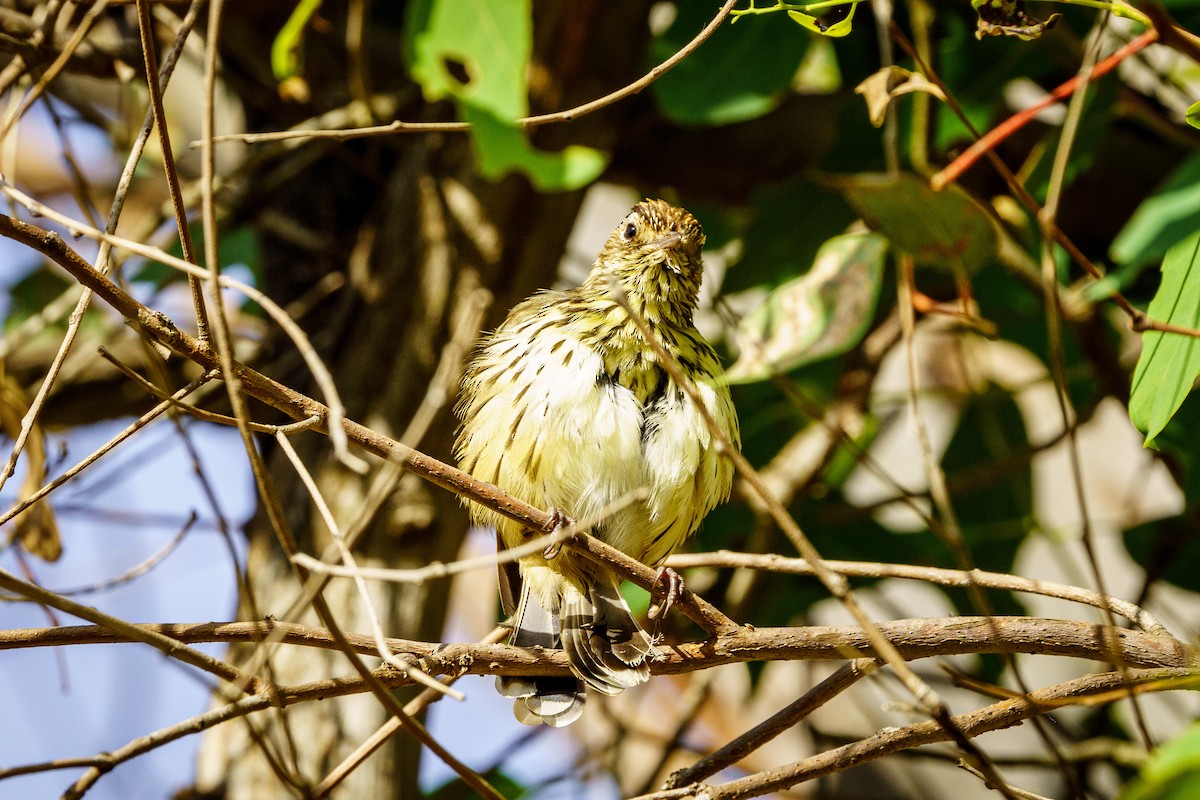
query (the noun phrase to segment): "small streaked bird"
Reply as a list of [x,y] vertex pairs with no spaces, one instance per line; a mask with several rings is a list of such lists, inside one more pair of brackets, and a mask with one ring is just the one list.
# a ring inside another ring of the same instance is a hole
[[[693,532],[711,509],[729,496],[733,472],[692,398],[669,375],[618,298],[643,318],[664,348],[673,355],[727,440],[740,447],[738,420],[716,354],[692,324],[702,277],[703,229],[691,214],[658,199],[639,202],[608,238],[583,286],[566,291],[541,291],[515,307],[498,329],[484,338],[465,372],[456,412],[462,421],[455,448],[461,469],[530,504],[576,520],[599,519],[590,533],[644,563],[657,566]],[[514,714],[524,724],[568,725],[582,713],[585,685],[609,696],[648,680],[652,641],[634,620],[612,574],[564,548],[556,554],[528,556],[499,570],[505,614],[516,614],[510,644],[564,649],[574,677],[513,677],[497,679],[500,692],[515,699]],[[516,547],[531,536],[520,524],[474,505],[475,521],[496,528],[502,547]]]

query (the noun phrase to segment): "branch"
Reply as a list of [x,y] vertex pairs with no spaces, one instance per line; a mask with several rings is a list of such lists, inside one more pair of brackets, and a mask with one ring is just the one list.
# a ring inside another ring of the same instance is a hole
[[[553,123],[571,121],[592,113],[642,91],[687,57],[709,38],[730,14],[738,0],[726,0],[712,20],[685,46],[637,80],[615,91],[584,104],[562,111],[519,118],[513,123],[519,128],[531,128]],[[472,125],[466,122],[413,123],[397,120],[387,124],[349,129],[296,130],[216,136],[212,138],[213,143],[236,141],[252,144],[292,139],[329,139],[340,141],[371,136],[399,133],[462,132],[471,131]],[[192,142],[192,148],[198,147],[199,143]]]
[[[1195,682],[1200,652],[1167,637],[1074,622],[999,617],[900,620],[878,626],[907,659],[963,653],[1022,652],[1117,660],[1132,667],[1167,667],[1145,675],[1131,673],[1130,678],[1152,690],[1182,689]],[[678,674],[733,662],[788,659],[841,659],[867,645],[862,629],[845,626],[743,630],[717,639],[662,648],[650,667],[653,674]],[[85,765],[102,771],[175,740],[268,708],[363,693],[371,690],[363,676],[322,680],[300,685],[274,687],[139,738],[107,754],[86,759],[67,759],[0,770],[0,780],[19,774]],[[429,674],[545,675],[570,673],[563,652],[494,644],[442,644],[389,639],[391,652],[411,654]],[[336,638],[325,629],[267,621],[257,622],[139,625],[137,630],[167,636],[179,642],[259,642],[268,637],[285,644],[338,649]],[[1124,698],[1128,690],[1118,674],[1105,673],[1032,694],[1040,706],[1018,697],[951,720],[966,735],[973,736],[1055,708],[1054,701],[1073,696],[1070,686],[1083,685],[1095,700]],[[826,753],[786,769],[782,778],[768,772],[769,779],[796,782],[900,750],[950,738],[938,721],[890,730],[832,752],[865,751],[865,755],[826,763]],[[0,650],[73,644],[127,642],[131,639],[99,626],[0,631]],[[409,685],[413,679],[385,666],[371,676],[389,689]],[[372,636],[346,633],[344,641],[359,654],[377,654]],[[996,708],[1016,708],[990,727],[979,727],[978,718],[993,719]],[[1100,694],[1120,692],[1117,698]]]
[[[1170,637],[1077,621],[1002,616],[917,618],[878,623],[879,630],[907,662],[928,657],[970,654],[1019,653],[1074,657],[1136,668],[1200,668],[1200,649]],[[658,646],[658,655],[650,664],[652,674],[679,674],[731,663],[790,660],[839,660],[876,657],[866,633],[857,625],[743,629],[703,641]],[[535,675],[569,675],[566,657],[561,651],[493,644],[436,643],[387,638],[389,651],[416,659],[428,674]],[[141,624],[135,628],[188,644],[258,642],[267,637],[284,644],[337,650],[335,638],[323,628],[267,620],[256,622]],[[0,651],[38,647],[129,642],[130,636],[99,626],[0,630]],[[346,633],[344,637],[354,652],[378,657],[377,645],[371,635]],[[411,682],[401,676],[399,683],[389,681],[389,687]]]
[[[793,764],[714,786],[696,785],[654,793],[636,800],[644,800],[702,796],[715,800],[732,800],[769,794],[821,776],[841,771],[890,754],[950,739],[950,735],[934,720],[897,728],[888,728],[856,742],[820,753]],[[1196,677],[1188,670],[1154,670],[1129,674],[1127,680],[1114,672],[1090,675],[1030,693],[1028,697],[1010,699],[950,718],[956,729],[973,738],[985,733],[1010,727],[1065,705],[1090,703],[1117,693],[1124,697],[1134,687],[1159,688],[1155,685],[1174,681],[1194,683]]]
[[[1079,587],[1006,574],[977,570],[960,570],[900,564],[825,560],[823,564],[833,571],[848,577],[893,578],[922,581],[938,585],[962,587],[972,586],[1041,595],[1084,604],[1122,616],[1145,631],[1158,635],[1169,636],[1169,632],[1153,615],[1134,604],[1109,595],[1103,595]],[[680,569],[700,567],[742,568],[805,576],[815,575],[815,569],[806,560],[769,554],[740,553],[722,550],[706,553],[672,555],[665,564]]]
[[[221,369],[220,356],[211,346],[180,330],[166,315],[148,308],[96,270],[56,234],[0,213],[0,235],[28,245],[49,258],[129,320],[147,337],[207,369]],[[554,524],[550,516],[493,486],[349,419],[343,419],[341,428],[349,441],[459,496],[468,498],[536,532],[553,533]],[[278,382],[235,360],[231,369],[246,393],[298,421],[315,420],[312,428],[328,434],[331,414],[327,406]],[[591,560],[607,565],[646,590],[654,585],[656,573],[612,547],[580,532],[569,544]],[[687,592],[677,606],[710,633],[735,629],[737,625],[707,603]]]

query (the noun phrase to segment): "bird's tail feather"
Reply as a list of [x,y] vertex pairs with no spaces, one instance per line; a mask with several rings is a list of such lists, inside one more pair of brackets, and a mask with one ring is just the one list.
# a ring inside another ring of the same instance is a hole
[[[546,724],[553,727],[567,726],[581,715],[585,698],[584,683],[574,676],[502,676],[497,678],[497,689],[503,695],[514,699],[514,715],[521,723],[529,725]],[[525,581],[509,644],[522,647],[538,646],[547,649],[559,648],[559,611],[545,609],[530,590],[529,584]]]
[[582,592],[570,585],[564,594],[561,618],[561,639],[563,648],[574,670],[589,686],[606,695],[613,695],[646,681],[649,677],[648,658],[652,653],[651,638],[641,630],[620,593],[615,577],[602,571]]

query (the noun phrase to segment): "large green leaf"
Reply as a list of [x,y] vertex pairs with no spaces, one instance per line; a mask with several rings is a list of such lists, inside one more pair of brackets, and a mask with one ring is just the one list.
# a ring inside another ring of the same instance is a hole
[[[787,90],[802,61],[810,37],[790,26],[774,24],[774,20],[764,17],[743,17],[718,29],[700,48],[653,84],[652,92],[664,115],[677,122],[701,125],[720,125],[757,117],[773,109]],[[651,46],[651,59],[659,63],[678,51],[711,19],[715,8],[705,2],[680,3],[677,18]]]
[[606,163],[601,153],[581,146],[554,153],[535,150],[514,122],[528,113],[527,80],[532,42],[532,24],[529,0],[417,0],[410,8],[406,24],[407,52],[412,72],[428,100],[455,99],[465,119],[474,126],[473,136],[481,173],[492,179],[511,171],[524,172],[538,189],[545,191],[570,190],[594,181]]
[[841,354],[859,342],[872,321],[880,289],[887,240],[874,232],[835,236],[822,246],[809,272],[780,286],[771,293],[760,307],[745,316],[738,327],[737,335],[741,356],[727,373],[729,380],[736,382],[760,380],[785,372],[816,360]]
[[529,0],[418,0],[412,5],[408,20],[409,55],[412,72],[429,100],[454,98],[467,105],[488,111],[500,119],[513,120],[527,113],[526,77],[532,40],[532,29]]
[[1200,723],[1195,723],[1174,739],[1160,747],[1154,752],[1137,777],[1123,788],[1119,795],[1119,800],[1190,800],[1200,796]]
[[1175,171],[1153,194],[1143,201],[1115,239],[1110,249],[1110,257],[1118,264],[1137,266],[1160,259],[1172,245],[1200,228],[1200,152],[1185,159]]
[[[1145,446],[1153,447],[1155,438],[1179,408],[1190,391],[1200,371],[1200,340],[1194,337],[1146,330],[1143,334],[1143,348],[1134,373],[1129,405],[1130,421],[1146,435]],[[1193,329],[1200,328],[1200,232],[1196,232],[1170,249],[1162,263],[1162,284],[1146,311],[1151,319]]]
[[[844,232],[857,216],[837,193],[806,180],[776,186],[763,187],[755,192],[748,223],[741,238],[743,245],[740,257],[723,279],[722,292],[729,293],[763,286],[772,287],[803,274],[812,264],[820,247],[829,239]],[[705,217],[706,232],[709,223]]]
[[973,274],[993,259],[997,248],[997,235],[992,217],[969,195],[955,185],[938,192],[933,190],[925,179],[910,173],[891,174],[869,173],[837,178],[834,183],[870,227],[884,234],[896,248],[912,255],[918,263],[964,274]]

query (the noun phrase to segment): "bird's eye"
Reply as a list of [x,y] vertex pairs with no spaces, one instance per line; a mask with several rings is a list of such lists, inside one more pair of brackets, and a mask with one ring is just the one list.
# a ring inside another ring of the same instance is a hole
[[637,228],[636,224],[632,222],[628,222],[622,231],[622,239],[628,242],[632,240],[637,235]]

